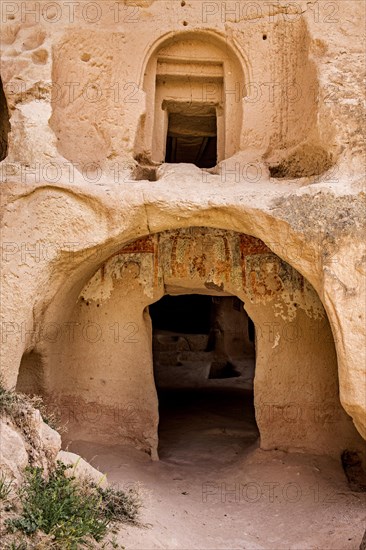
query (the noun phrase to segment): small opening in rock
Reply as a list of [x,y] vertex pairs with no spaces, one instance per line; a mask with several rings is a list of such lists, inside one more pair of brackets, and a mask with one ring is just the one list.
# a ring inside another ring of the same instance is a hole
[[267,40],[267,34],[263,34],[263,40]]
[[253,343],[255,342],[255,329],[253,321],[249,318],[248,319],[248,333],[249,341]]
[[22,357],[17,380],[16,387],[16,391],[30,395],[42,395],[44,392],[44,369],[42,356],[34,350],[24,353]]
[[362,459],[362,457],[359,452],[355,451],[345,450],[341,456],[342,465],[347,478],[350,489],[355,492],[366,492],[366,473]]
[[183,26],[187,26],[188,24],[188,22],[187,21],[183,21]]
[[133,179],[139,181],[143,180],[152,181],[154,182],[157,181],[157,167],[148,165],[138,164],[135,168],[132,175]]
[[331,168],[332,164],[332,158],[330,154],[321,147],[305,144],[294,151],[286,158],[269,166],[269,170],[271,178],[290,178],[288,179],[296,178],[309,177],[322,174]]
[[0,78],[0,162],[6,158],[8,151],[8,134],[11,128],[10,123],[10,119],[8,107],[5,95],[3,88],[1,77]]
[[185,0],[182,0],[181,3],[181,5],[183,8],[186,4]]
[[176,112],[169,113],[165,163],[190,163],[194,164],[200,168],[210,168],[216,166],[217,162],[217,125],[216,112],[214,107],[202,106],[201,112],[194,115],[189,115],[182,112]]

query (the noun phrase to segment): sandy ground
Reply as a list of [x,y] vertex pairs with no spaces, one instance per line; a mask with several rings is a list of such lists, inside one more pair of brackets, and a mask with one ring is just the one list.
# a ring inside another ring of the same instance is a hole
[[153,463],[147,455],[125,446],[105,447],[79,441],[72,442],[68,449],[79,453],[106,474],[110,482],[125,488],[138,482],[144,495],[144,509],[141,518],[146,527],[123,527],[118,535],[118,542],[128,550],[171,549],[200,549],[204,550],[233,549],[313,549],[358,550],[366,524],[366,494],[352,492],[348,487],[340,461],[328,457],[259,450],[254,418],[251,391],[238,388],[219,388],[214,386],[205,390],[182,389],[160,394],[160,461]]

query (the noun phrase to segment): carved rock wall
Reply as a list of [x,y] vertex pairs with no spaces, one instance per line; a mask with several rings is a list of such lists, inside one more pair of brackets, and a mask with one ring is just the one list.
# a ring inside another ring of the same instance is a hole
[[[340,401],[359,431],[366,438],[365,337],[364,159],[362,138],[364,46],[363,37],[364,5],[356,0],[301,2],[254,3],[235,2],[231,13],[226,2],[103,2],[91,8],[87,3],[4,2],[1,7],[1,77],[12,129],[8,134],[7,109],[2,109],[2,151],[9,151],[0,165],[2,200],[1,369],[7,386],[15,386],[23,354],[31,372],[36,369],[40,389],[53,387],[47,368],[58,372],[59,358],[44,340],[57,340],[57,331],[66,332],[65,319],[72,323],[81,291],[105,261],[127,244],[147,235],[196,226],[219,228],[251,235],[262,240],[269,249],[309,281],[317,293],[329,319],[337,356]],[[240,67],[244,79],[238,83],[245,95],[239,96],[242,117],[224,133],[235,142],[235,155],[223,161],[211,175],[191,165],[165,165],[157,171],[157,181],[135,180],[136,155],[151,154],[143,127],[151,114],[155,74],[148,64],[175,45],[178,50],[192,36],[204,43],[208,56],[213,48],[224,48]],[[263,270],[256,258],[250,266],[254,287],[267,293],[275,288],[280,271],[271,273],[271,282],[263,283]],[[134,313],[145,328],[142,344],[143,355],[149,348],[148,319]],[[275,313],[288,311],[288,303],[280,301]],[[171,276],[171,284],[186,284],[183,279]],[[154,392],[150,387],[147,400],[153,404]],[[128,287],[128,277],[114,284]],[[151,365],[145,364],[147,380]]]
[[[103,263],[81,292],[76,304],[63,321],[67,331],[46,332],[38,347],[43,348],[43,384],[45,395],[53,405],[57,402],[68,428],[68,438],[114,443],[132,443],[156,456],[157,443],[158,405],[153,373],[152,336],[148,306],[166,293],[175,294],[198,293],[214,295],[235,295],[242,300],[256,327],[256,347],[255,404],[262,448],[276,448],[303,450],[311,452],[337,454],[346,446],[361,447],[361,440],[339,403],[335,347],[326,313],[314,289],[299,273],[273,253],[263,242],[247,235],[214,229],[191,228],[161,233],[135,241],[119,250]],[[23,372],[21,368],[18,384],[21,389]],[[337,425],[337,437],[333,434]]]

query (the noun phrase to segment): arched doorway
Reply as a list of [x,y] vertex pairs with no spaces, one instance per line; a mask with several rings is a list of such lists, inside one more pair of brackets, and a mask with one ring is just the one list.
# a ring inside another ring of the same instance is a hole
[[64,324],[67,329],[56,338],[42,341],[42,360],[44,379],[39,382],[50,402],[58,405],[69,427],[68,440],[85,439],[109,444],[128,443],[157,457],[159,413],[153,366],[153,335],[149,307],[166,295],[204,294],[216,297],[232,296],[244,303],[245,310],[253,321],[256,333],[256,368],[254,382],[254,403],[256,420],[260,434],[260,444],[263,449],[277,448],[339,455],[340,450],[358,444],[358,435],[339,402],[336,353],[329,323],[323,307],[314,289],[297,271],[273,253],[262,241],[248,235],[224,230],[195,227],[163,232],[134,241],[122,248],[103,263],[84,287]]
[[224,159],[230,157],[238,151],[243,113],[242,101],[245,94],[245,84],[250,75],[244,73],[248,68],[246,62],[232,44],[228,40],[208,31],[202,32],[192,32],[188,31],[165,37],[156,45],[148,57],[141,85],[146,95],[146,112],[141,119],[135,146],[135,158],[141,161],[178,163],[183,162],[195,164],[202,168],[212,167]]

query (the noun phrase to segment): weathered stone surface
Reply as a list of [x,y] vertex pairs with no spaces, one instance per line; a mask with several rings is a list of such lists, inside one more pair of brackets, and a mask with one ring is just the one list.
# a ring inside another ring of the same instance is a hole
[[38,410],[34,409],[31,411],[23,412],[23,418],[22,422],[24,426],[23,430],[16,426],[7,416],[3,416],[0,420],[0,468],[5,474],[15,478],[16,481],[21,481],[24,468],[28,465],[41,467],[46,475],[55,463],[56,458],[61,446],[61,438],[58,432],[54,430],[44,422]]
[[38,430],[39,438],[42,443],[43,448],[47,457],[47,462],[53,464],[55,461],[58,453],[61,447],[61,437],[59,433],[43,421],[42,420],[39,424]]
[[61,450],[57,456],[57,460],[73,468],[66,470],[65,474],[68,476],[72,475],[80,479],[84,479],[93,481],[97,485],[103,487],[107,486],[106,476],[100,472],[95,468],[78,455],[74,453]]
[[[313,346],[310,322],[323,307],[327,338],[335,340],[332,350],[318,342],[316,359],[323,353],[323,383],[305,381],[297,389],[315,400],[337,395],[360,434],[366,439],[365,332],[364,164],[362,134],[364,41],[353,38],[362,35],[364,11],[361,1],[299,2],[258,3],[256,14],[243,2],[230,14],[221,3],[191,2],[188,8],[169,1],[126,2],[117,14],[109,2],[102,2],[96,21],[78,4],[72,12],[60,1],[33,17],[21,12],[33,3],[15,2],[7,6],[1,44],[1,76],[10,116],[7,157],[1,162],[2,198],[2,372],[8,387],[16,385],[23,354],[34,353],[39,390],[49,395],[60,393],[60,379],[75,390],[77,407],[85,401],[87,413],[70,409],[71,419],[99,430],[95,396],[112,394],[107,418],[122,418],[115,436],[151,450],[156,446],[156,396],[152,378],[149,318],[143,310],[151,299],[158,299],[165,291],[158,274],[145,267],[153,264],[149,250],[136,260],[134,252],[118,273],[112,270],[99,289],[103,294],[98,310],[103,311],[108,295],[122,302],[114,320],[123,331],[128,322],[137,323],[140,341],[127,342],[119,363],[127,365],[122,378],[126,392],[123,403],[112,399],[120,390],[111,363],[116,363],[114,329],[108,327],[98,344],[101,362],[96,366],[92,340],[97,336],[87,329],[88,323],[99,323],[96,301],[80,303],[86,289],[103,277],[103,264],[109,269],[124,246],[141,238],[155,239],[157,234],[195,227],[215,228],[259,238],[276,258],[272,263],[285,262],[315,297],[310,308],[307,298],[296,314],[307,329],[302,345]],[[184,163],[163,165],[167,117],[181,106],[183,114],[203,103],[217,110],[217,166],[208,172]],[[256,280],[247,287],[249,297],[254,285],[265,289],[262,303],[275,288],[279,273],[269,271],[258,257],[247,260]],[[187,277],[185,262],[178,261],[174,267],[181,279],[169,274],[171,287],[208,290],[204,283],[222,284],[216,265],[213,280]],[[279,352],[274,340],[264,347],[263,371],[255,384],[264,388],[271,373],[264,368],[267,358]],[[295,438],[305,433],[310,448],[327,428],[307,431],[305,422]],[[292,312],[295,299],[289,298],[279,316]],[[93,380],[87,377],[88,366],[104,374]],[[278,402],[268,388],[262,395],[265,402]],[[234,272],[222,267],[239,294]],[[9,125],[3,119],[0,140],[3,144]],[[288,424],[278,428],[284,447]],[[182,85],[182,74],[190,76],[191,88]],[[129,300],[131,314],[118,318]],[[268,322],[257,307],[258,324]],[[149,296],[157,277],[159,292]],[[146,374],[143,382],[136,377],[137,368]],[[79,364],[73,364],[77,338]],[[122,338],[136,338],[127,328]],[[268,445],[276,445],[268,429]],[[137,173],[152,180],[135,180]],[[278,374],[286,376],[281,363]],[[326,441],[319,446],[326,453]]]
[[0,469],[5,475],[18,481],[21,479],[23,470],[28,463],[28,456],[24,440],[8,419],[2,418],[0,421]]
[[366,548],[366,530],[365,533],[361,542],[359,550],[365,550]]

